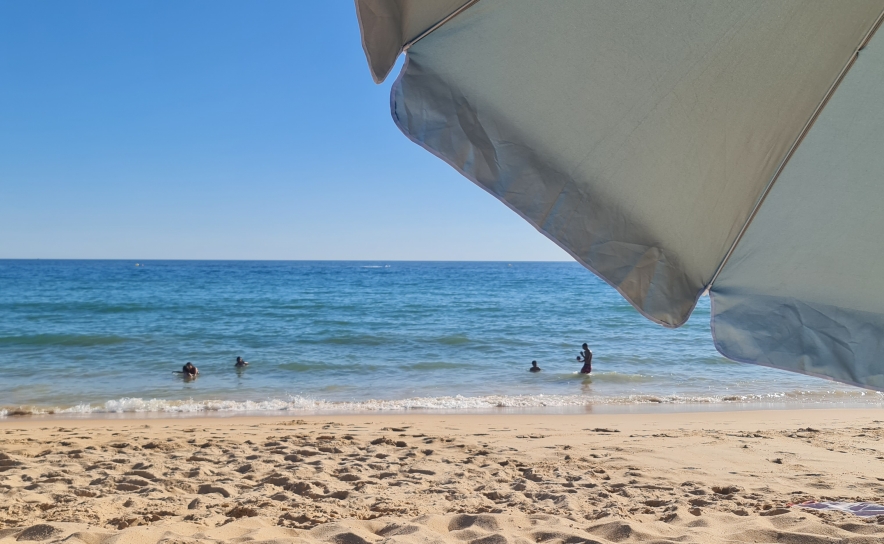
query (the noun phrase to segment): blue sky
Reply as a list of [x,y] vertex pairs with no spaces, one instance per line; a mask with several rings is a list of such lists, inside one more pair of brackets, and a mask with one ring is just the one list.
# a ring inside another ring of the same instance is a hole
[[567,255],[499,202],[402,136],[389,117],[390,82],[375,86],[366,66],[351,0],[312,2],[142,1],[108,2],[0,2],[0,258],[534,260],[568,260]]

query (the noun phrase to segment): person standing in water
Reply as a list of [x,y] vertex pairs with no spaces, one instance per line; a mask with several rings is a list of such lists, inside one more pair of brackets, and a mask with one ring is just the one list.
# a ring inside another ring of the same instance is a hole
[[187,362],[182,369],[182,374],[187,378],[192,378],[196,377],[199,373],[198,368],[194,366],[191,362]]
[[532,365],[530,369],[529,368],[529,372],[535,373],[537,372],[541,372],[541,368],[538,365],[537,361],[532,361]]
[[583,365],[580,371],[581,374],[590,374],[592,370],[592,366],[591,363],[593,354],[586,343],[582,344],[583,349],[580,355],[577,356],[577,362],[583,362]]
[[236,368],[240,368],[245,367],[249,365],[249,363],[244,361],[242,357],[237,357],[236,360],[235,366]]

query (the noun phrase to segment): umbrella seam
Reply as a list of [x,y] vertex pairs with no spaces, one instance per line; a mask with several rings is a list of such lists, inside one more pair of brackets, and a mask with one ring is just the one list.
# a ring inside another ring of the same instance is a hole
[[704,294],[709,292],[745,234],[777,180],[830,99],[855,63],[860,51],[865,48],[881,24],[884,19],[884,11],[882,11],[860,42],[805,124],[774,173],[756,203],[704,290]]
[[409,48],[442,26],[462,12],[477,3],[480,0],[470,0],[463,5],[441,20],[425,30],[418,35],[407,42],[401,47],[401,52],[407,52]]

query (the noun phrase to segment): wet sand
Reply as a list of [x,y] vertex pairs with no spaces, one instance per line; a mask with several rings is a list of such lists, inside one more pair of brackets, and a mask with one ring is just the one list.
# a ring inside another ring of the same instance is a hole
[[475,544],[613,542],[884,542],[884,518],[863,518],[839,512],[819,512],[790,506],[808,500],[884,503],[884,413],[879,410],[772,410],[768,411],[586,415],[354,415],[293,418],[87,419],[10,418],[0,421],[0,543],[20,541],[61,541],[90,544],[225,542],[328,542],[337,544],[447,542],[467,542]]

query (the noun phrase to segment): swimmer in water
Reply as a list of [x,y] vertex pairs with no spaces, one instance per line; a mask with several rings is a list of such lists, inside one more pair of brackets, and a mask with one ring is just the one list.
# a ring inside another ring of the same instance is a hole
[[537,361],[532,361],[532,365],[530,369],[529,368],[529,372],[535,373],[537,372],[541,372],[541,368],[538,365]]
[[182,373],[185,377],[189,378],[193,378],[197,376],[199,372],[198,368],[194,366],[191,362],[187,362],[182,369]]
[[592,366],[591,363],[593,354],[585,342],[582,346],[583,350],[580,355],[577,356],[577,361],[584,363],[580,371],[581,374],[590,374],[592,370]]
[[249,363],[244,361],[241,357],[237,357],[236,360],[235,366],[236,368],[240,368],[245,367],[249,365]]

